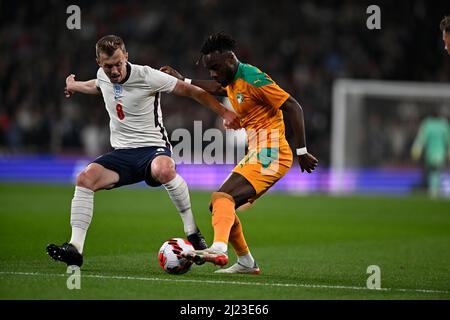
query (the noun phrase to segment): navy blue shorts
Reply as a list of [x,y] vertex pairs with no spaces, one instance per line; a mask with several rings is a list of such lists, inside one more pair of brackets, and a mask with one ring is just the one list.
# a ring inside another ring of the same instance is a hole
[[161,155],[165,155],[171,157],[171,150],[165,147],[155,147],[144,147],[128,149],[117,149],[101,156],[94,160],[93,162],[101,165],[107,169],[117,172],[119,176],[119,181],[112,187],[115,188],[125,185],[129,185],[143,181],[148,185],[154,187],[160,186],[162,184],[153,179],[150,170],[150,165],[154,158]]

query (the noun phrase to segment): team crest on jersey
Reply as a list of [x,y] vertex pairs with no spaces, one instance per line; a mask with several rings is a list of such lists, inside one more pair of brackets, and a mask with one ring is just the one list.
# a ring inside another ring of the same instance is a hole
[[240,104],[244,101],[244,97],[242,93],[237,93],[236,98],[239,104]]
[[120,100],[118,99],[122,98],[122,91],[123,93],[122,85],[118,84],[114,84],[113,86],[114,92],[114,99],[116,100]]

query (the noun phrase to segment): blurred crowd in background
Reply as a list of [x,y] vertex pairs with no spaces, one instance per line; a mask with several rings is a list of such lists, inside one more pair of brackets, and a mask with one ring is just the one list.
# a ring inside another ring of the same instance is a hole
[[[225,31],[233,35],[238,44],[237,55],[241,61],[255,65],[268,74],[283,88],[301,103],[305,115],[308,150],[317,156],[324,167],[330,162],[331,109],[332,87],[335,78],[345,78],[445,82],[450,81],[450,59],[444,51],[439,23],[443,16],[450,13],[448,4],[423,0],[399,1],[378,1],[381,11],[381,30],[368,30],[366,26],[367,6],[374,3],[363,1],[232,1],[206,0],[178,1],[56,1],[0,1],[0,153],[46,153],[87,155],[93,157],[110,150],[108,117],[101,97],[76,94],[70,99],[64,98],[63,91],[66,76],[74,72],[78,81],[95,78],[98,67],[95,61],[95,42],[105,34],[116,34],[124,39],[132,63],[149,65],[155,68],[171,65],[190,78],[209,78],[207,71],[196,63],[203,40],[212,32]],[[221,126],[215,114],[187,98],[163,95],[162,104],[165,125],[169,133],[178,128],[192,129],[194,120],[203,120],[203,129]],[[68,30],[66,26],[66,7],[76,3],[81,9],[81,30]],[[378,130],[377,134],[388,138],[389,130]]]

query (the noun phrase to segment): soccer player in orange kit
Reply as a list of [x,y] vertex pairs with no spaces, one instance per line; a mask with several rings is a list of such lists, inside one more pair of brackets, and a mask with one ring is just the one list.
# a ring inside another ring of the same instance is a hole
[[251,65],[240,62],[234,52],[236,42],[230,35],[221,32],[210,35],[203,44],[201,61],[213,80],[193,80],[186,78],[169,66],[164,66],[161,70],[187,82],[202,88],[214,95],[227,96],[241,121],[242,127],[246,129],[248,144],[248,152],[217,191],[213,193],[211,199],[212,223],[214,231],[214,242],[210,248],[182,253],[184,257],[197,263],[210,262],[223,267],[228,263],[227,247],[230,241],[238,257],[238,262],[228,268],[217,270],[216,273],[236,273],[259,274],[260,270],[249,250],[242,229],[242,225],[234,210],[241,206],[256,200],[285,175],[292,165],[293,155],[285,136],[285,128],[282,109],[290,122],[294,135],[293,145],[301,171],[310,173],[316,168],[318,161],[314,156],[307,152],[302,108],[296,100],[276,84],[268,75]]

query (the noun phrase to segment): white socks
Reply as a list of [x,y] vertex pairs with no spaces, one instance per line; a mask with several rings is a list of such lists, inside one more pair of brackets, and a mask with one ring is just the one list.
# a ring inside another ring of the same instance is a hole
[[197,232],[197,228],[193,214],[191,209],[191,205],[188,187],[185,181],[181,176],[177,174],[175,178],[167,183],[163,184],[167,191],[169,196],[179,212],[184,226],[184,231],[187,236],[196,232]]
[[222,242],[214,242],[211,247],[212,250],[224,253],[227,253],[227,247],[228,247],[226,243]]
[[[82,253],[87,232],[93,216],[94,195],[94,191],[83,187],[76,186],[71,208],[71,219],[72,233],[71,240],[68,242],[75,246],[80,253]],[[183,178],[177,174],[175,178],[164,185],[172,201],[178,210],[182,219],[184,226],[184,232],[188,235],[197,232],[197,227],[192,213],[189,193],[187,185]]]
[[244,266],[251,268],[253,268],[255,264],[255,261],[250,252],[249,253],[243,256],[238,256],[238,263]]
[[83,187],[76,186],[74,196],[72,200],[71,213],[71,218],[70,220],[72,228],[72,236],[69,242],[76,247],[79,252],[82,253],[85,239],[87,231],[91,222],[93,213],[94,195],[94,191]]
[[[236,257],[238,258],[237,262],[242,265],[249,268],[253,268],[255,265],[255,261],[253,257],[250,252],[245,255]],[[227,244],[223,242],[214,242],[210,248],[211,249],[215,251],[220,252],[227,254]]]

